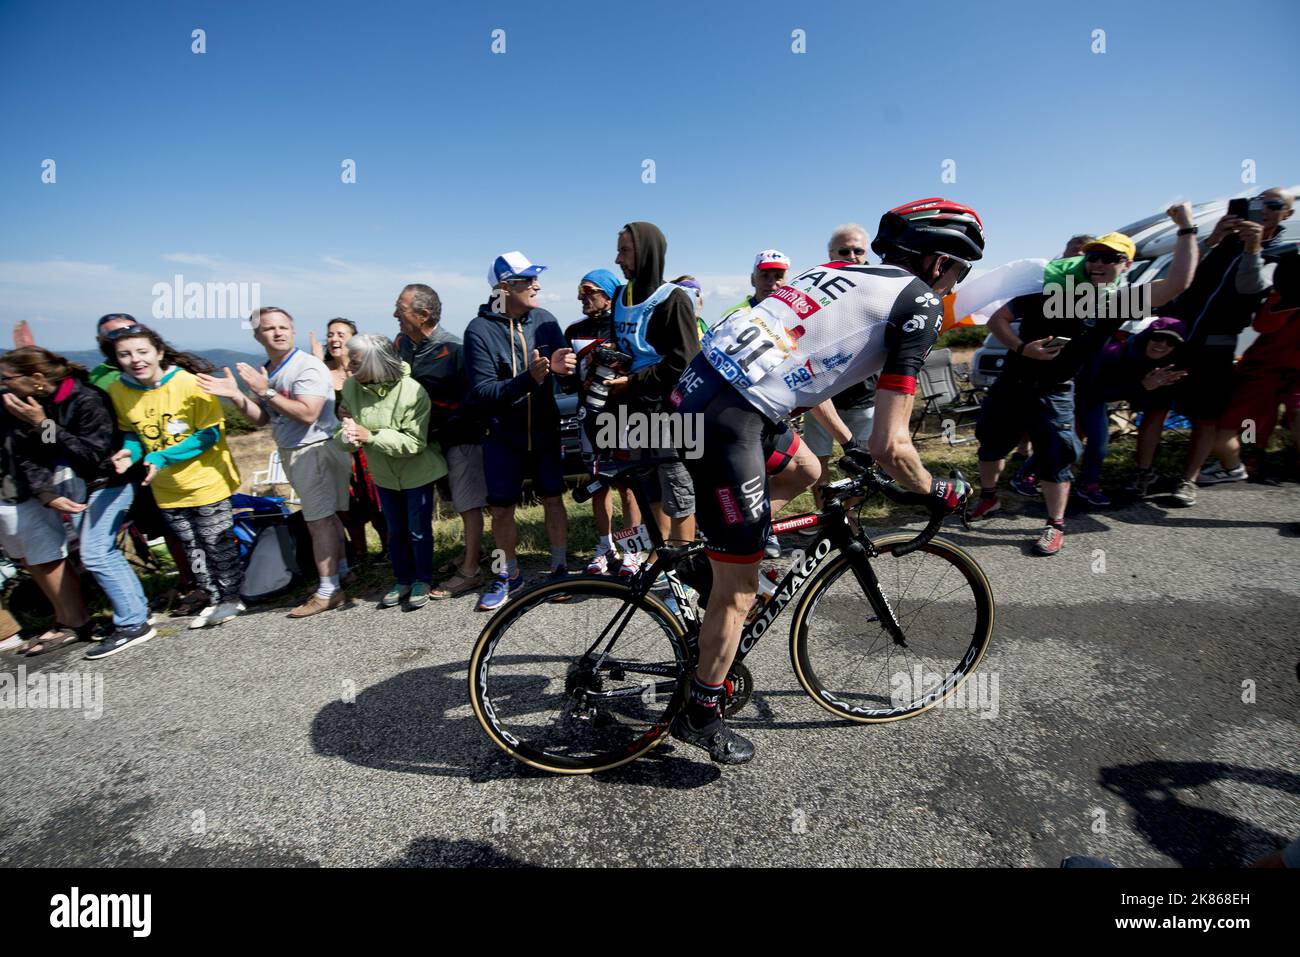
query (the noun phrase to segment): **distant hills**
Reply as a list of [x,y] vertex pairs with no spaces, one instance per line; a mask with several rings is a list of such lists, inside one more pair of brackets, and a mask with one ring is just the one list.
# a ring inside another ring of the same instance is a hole
[[[237,362],[245,362],[251,365],[257,365],[265,361],[265,354],[244,353],[225,349],[212,349],[210,350],[192,350],[193,353],[212,362],[218,371],[227,366],[233,371]],[[101,353],[93,350],[64,352],[60,353],[68,359],[91,369],[104,361]]]

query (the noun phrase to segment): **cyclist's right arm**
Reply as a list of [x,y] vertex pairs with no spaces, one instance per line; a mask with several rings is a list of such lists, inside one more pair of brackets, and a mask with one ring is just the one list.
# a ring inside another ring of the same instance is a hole
[[869,445],[871,455],[890,477],[906,490],[926,494],[931,493],[933,481],[911,440],[909,425],[913,408],[916,378],[937,337],[942,317],[942,306],[929,287],[917,279],[907,285],[892,306],[885,332],[886,356],[878,386],[876,408]]

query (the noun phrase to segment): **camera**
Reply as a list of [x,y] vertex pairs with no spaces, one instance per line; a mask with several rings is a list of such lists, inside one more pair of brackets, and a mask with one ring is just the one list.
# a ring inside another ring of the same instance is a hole
[[632,360],[631,356],[613,347],[600,345],[593,352],[591,378],[586,392],[585,403],[588,408],[597,413],[603,410],[609,398],[608,381],[623,373],[630,367]]

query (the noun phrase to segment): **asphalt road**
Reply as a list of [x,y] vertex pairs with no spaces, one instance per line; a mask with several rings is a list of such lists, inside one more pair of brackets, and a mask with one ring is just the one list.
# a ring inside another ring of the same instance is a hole
[[[1234,866],[1275,849],[1300,832],[1300,536],[1300,489],[1236,485],[1205,490],[1193,510],[1143,504],[1071,517],[1064,551],[1054,558],[1032,557],[1027,548],[1041,526],[1041,504],[1020,502],[976,529],[947,536],[971,549],[991,579],[998,604],[998,629],[979,674],[997,678],[997,708],[942,709],[887,726],[843,726],[805,697],[790,669],[781,626],[749,659],[759,691],[738,721],[759,749],[752,765],[723,771],[694,749],[663,747],[629,766],[598,776],[557,778],[519,766],[487,741],[468,706],[465,669],[470,646],[485,622],[470,596],[411,612],[375,609],[373,600],[298,623],[283,617],[288,606],[257,610],[216,630],[191,632],[175,619],[142,648],[94,663],[71,651],[36,660],[39,669],[103,678],[103,716],[90,720],[82,711],[29,708],[6,712],[0,744],[0,863],[7,865],[379,865],[852,865],[1054,867],[1069,853],[1103,856],[1122,866]],[[25,661],[5,656],[0,666],[10,675]]]

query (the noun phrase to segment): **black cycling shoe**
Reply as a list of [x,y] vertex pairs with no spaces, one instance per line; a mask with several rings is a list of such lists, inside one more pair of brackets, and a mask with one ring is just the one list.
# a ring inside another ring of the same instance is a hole
[[699,729],[693,727],[684,710],[672,722],[669,729],[671,736],[678,740],[707,750],[712,760],[718,763],[731,765],[742,764],[751,760],[754,754],[754,746],[751,742],[727,726],[720,718]]

